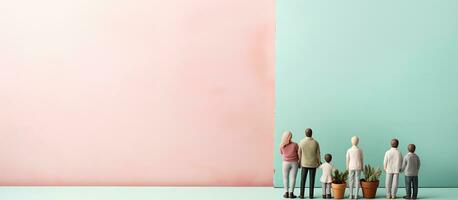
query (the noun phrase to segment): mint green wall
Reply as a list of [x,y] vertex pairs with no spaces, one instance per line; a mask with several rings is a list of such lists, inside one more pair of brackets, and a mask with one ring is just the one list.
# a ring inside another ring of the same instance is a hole
[[[281,159],[278,150],[282,130],[292,130],[296,143],[304,137],[304,128],[311,127],[314,131],[314,136],[321,144],[322,154],[331,153],[334,157],[333,163],[339,168],[343,168],[346,149],[350,147],[350,137],[354,135],[360,136],[361,146],[364,151],[366,163],[382,167],[384,153],[389,147],[390,139],[396,137],[400,140],[400,148],[405,155],[407,143],[415,143],[423,165],[420,174],[420,187],[458,187],[458,163],[457,159],[458,129],[458,0],[435,0],[375,1],[277,0],[276,66],[275,169],[274,186],[282,186]],[[317,183],[321,173],[317,172]],[[403,175],[400,182],[404,181]]]

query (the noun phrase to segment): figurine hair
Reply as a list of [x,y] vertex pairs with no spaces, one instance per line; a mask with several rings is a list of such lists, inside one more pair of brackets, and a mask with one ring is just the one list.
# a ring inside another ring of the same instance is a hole
[[391,142],[391,146],[394,148],[398,148],[399,142],[399,140],[397,139],[392,139]]
[[287,145],[291,142],[292,135],[291,131],[284,131],[283,133],[281,142],[280,147],[283,147]]
[[409,144],[408,147],[408,151],[412,153],[414,153],[416,149],[416,146],[413,144]]
[[325,154],[324,158],[327,163],[331,162],[332,160],[332,155],[330,154]]
[[312,137],[312,129],[311,128],[307,128],[305,131],[305,135],[308,137]]

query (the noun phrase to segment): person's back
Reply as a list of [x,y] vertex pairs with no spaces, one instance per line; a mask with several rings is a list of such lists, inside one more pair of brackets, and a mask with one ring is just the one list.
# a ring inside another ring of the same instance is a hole
[[398,149],[396,148],[391,148],[386,152],[384,161],[385,171],[388,173],[399,173],[402,167],[402,155]]
[[406,176],[418,176],[419,169],[420,165],[420,160],[417,154],[409,152],[404,158],[403,163],[403,171],[404,171]]
[[326,162],[320,165],[319,168],[322,169],[322,175],[320,179],[320,181],[322,184],[322,194],[323,199],[329,198],[330,200],[331,196],[331,188],[332,178],[332,174],[335,170],[334,166],[330,163],[332,159],[332,155],[330,154],[326,154],[324,157],[324,158]]
[[363,156],[362,151],[359,147],[355,146],[353,146],[347,150],[347,156],[348,166],[348,170],[362,170],[363,166]]
[[298,155],[297,150],[298,152],[298,146],[296,143],[292,142],[290,142],[290,143],[282,147],[280,147],[280,152],[283,157],[283,160],[286,161],[298,161]]
[[386,191],[386,198],[390,199],[394,198],[395,200],[398,187],[398,183],[399,173],[401,171],[402,165],[402,156],[400,152],[397,148],[398,148],[399,142],[397,139],[392,139],[391,142],[391,149],[390,149],[385,153],[384,162],[384,169],[386,173],[385,185]]
[[312,129],[308,128],[305,131],[306,138],[302,140],[299,144],[298,155],[300,161],[299,161],[301,168],[301,175],[300,198],[303,199],[305,191],[305,182],[307,178],[307,174],[310,173],[309,181],[309,198],[313,198],[314,194],[314,184],[315,180],[316,168],[321,164],[320,159],[320,148],[318,142],[312,138]]
[[[349,173],[349,183],[350,197],[348,198],[353,199],[353,198],[357,199],[358,198],[359,190],[359,184],[360,176],[363,166],[363,154],[361,149],[357,146],[359,143],[359,139],[356,135],[351,138],[352,147],[347,150],[346,159],[346,167]],[[354,187],[356,190],[355,194],[354,192]]]
[[282,170],[283,168],[283,180],[285,191],[284,198],[295,198],[294,192],[296,180],[296,177],[299,165],[298,162],[298,145],[292,141],[292,135],[291,131],[285,131],[283,134],[281,143],[280,144],[280,153],[283,157]]
[[402,169],[405,173],[405,180],[406,196],[404,196],[404,199],[417,199],[418,189],[418,175],[420,167],[420,160],[417,154],[415,154],[416,147],[414,144],[410,144],[409,143],[408,148],[409,153],[404,157],[402,165]]
[[299,154],[301,163],[300,163],[302,167],[317,168],[320,164],[320,154],[319,145],[317,141],[310,137],[307,137],[301,141],[299,145]]
[[324,183],[332,183],[332,174],[335,170],[334,166],[330,163],[327,162],[320,165],[319,168],[322,169],[322,175],[320,179],[321,182]]

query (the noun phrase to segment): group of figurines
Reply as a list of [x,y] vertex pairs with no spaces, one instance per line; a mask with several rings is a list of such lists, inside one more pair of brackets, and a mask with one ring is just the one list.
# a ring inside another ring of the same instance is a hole
[[[283,158],[283,181],[285,189],[284,198],[296,198],[294,191],[297,172],[300,167],[301,171],[300,192],[299,198],[304,199],[305,185],[307,174],[309,174],[309,199],[314,198],[314,186],[316,170],[318,168],[322,170],[322,175],[320,179],[322,186],[322,198],[332,198],[331,193],[332,173],[336,170],[331,163],[332,155],[328,154],[324,156],[325,163],[321,163],[320,154],[320,147],[318,142],[312,138],[312,129],[308,128],[305,131],[305,138],[301,140],[299,144],[292,142],[292,133],[289,131],[284,132],[280,146],[280,153]],[[404,172],[405,174],[406,194],[403,199],[416,199],[418,192],[418,174],[420,166],[420,159],[415,153],[416,148],[414,144],[409,144],[407,148],[409,153],[403,157],[398,149],[399,141],[396,139],[391,139],[391,147],[386,153],[384,159],[384,170],[386,174],[386,199],[396,199],[398,184],[399,173]],[[355,136],[351,138],[352,145],[346,153],[346,167],[348,171],[350,199],[357,199],[359,189],[360,175],[363,168],[363,153],[362,149],[358,147],[359,141],[359,137]]]

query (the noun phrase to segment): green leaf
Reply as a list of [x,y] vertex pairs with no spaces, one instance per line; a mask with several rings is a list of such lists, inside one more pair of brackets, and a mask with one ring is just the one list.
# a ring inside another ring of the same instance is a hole
[[377,169],[373,167],[370,165],[365,165],[363,169],[364,176],[364,180],[368,182],[372,182],[379,181],[382,172],[379,167]]

